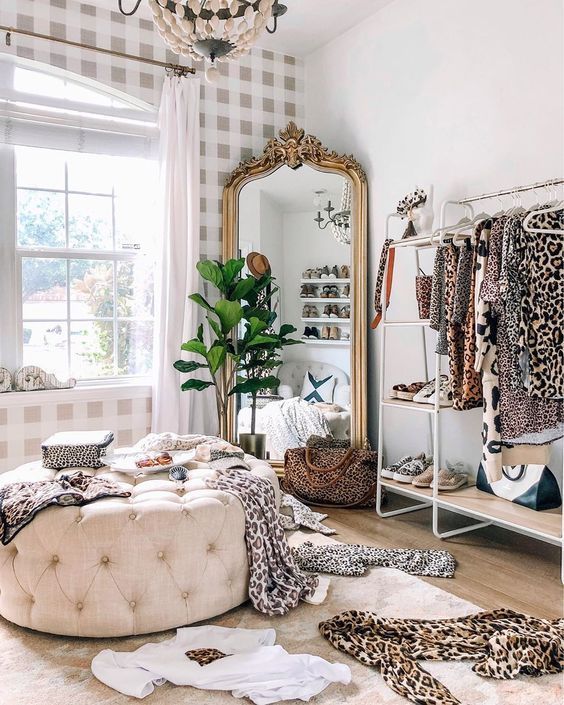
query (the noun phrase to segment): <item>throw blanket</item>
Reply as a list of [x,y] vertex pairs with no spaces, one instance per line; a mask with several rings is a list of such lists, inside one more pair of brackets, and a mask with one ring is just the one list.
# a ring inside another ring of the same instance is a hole
[[300,570],[294,560],[277,512],[273,487],[268,480],[251,475],[245,470],[232,469],[221,472],[217,480],[209,480],[208,486],[230,493],[239,499],[245,512],[246,541],[250,575],[249,596],[254,608],[267,615],[283,615],[296,606],[300,599],[315,600],[318,587],[323,590],[327,585],[315,575],[307,575]]
[[317,546],[308,541],[291,550],[298,566],[304,571],[329,573],[346,576],[359,576],[364,574],[367,567],[378,566],[394,568],[413,575],[450,578],[454,576],[456,563],[454,557],[448,552],[443,550],[395,549],[376,548],[357,544],[343,544],[339,543]]
[[[281,507],[280,520],[282,525],[285,530],[295,530],[304,527],[325,535],[329,535],[337,533],[335,529],[325,526],[321,522],[329,516],[323,513],[314,512],[307,506],[291,495],[283,493],[281,500]],[[290,510],[291,516],[284,512],[281,510]],[[303,569],[309,570],[307,567]]]
[[283,455],[287,449],[305,446],[308,439],[311,435],[327,436],[331,434],[327,420],[319,409],[297,397],[267,404],[261,411],[261,422],[273,450],[279,455]]
[[136,443],[133,449],[140,452],[166,451],[177,450],[191,450],[202,444],[209,445],[220,443],[221,439],[217,437],[196,434],[182,435],[170,432],[164,432],[162,433],[151,433],[146,436]]
[[131,493],[123,490],[119,484],[110,480],[99,477],[91,477],[80,472],[70,475],[63,475],[55,480],[10,483],[0,488],[0,539],[3,545],[7,545],[23,527],[30,523],[38,512],[50,506],[80,506],[107,497],[130,497]]
[[475,660],[473,670],[480,675],[500,679],[512,679],[521,674],[532,676],[562,672],[564,668],[564,620],[543,620],[502,609],[461,618],[441,620],[386,619],[369,612],[359,611],[346,611],[318,625],[321,633],[334,647],[351,655],[366,665],[377,666],[389,688],[415,703],[440,703],[444,705],[460,705],[460,701],[440,682],[418,665],[417,660]]

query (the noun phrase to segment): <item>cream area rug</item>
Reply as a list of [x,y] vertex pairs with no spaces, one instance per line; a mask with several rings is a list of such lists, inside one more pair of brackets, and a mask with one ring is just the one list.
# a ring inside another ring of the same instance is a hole
[[[317,631],[318,623],[348,609],[369,610],[386,617],[443,618],[462,616],[479,611],[477,607],[417,578],[392,569],[374,568],[363,577],[332,577],[327,599],[323,605],[313,606],[304,603],[284,617],[268,618],[255,611],[247,604],[215,619],[211,623],[227,627],[261,628],[274,627],[277,633],[277,642],[290,652],[316,654],[332,662],[338,661],[351,666],[353,679],[348,686],[331,686],[310,701],[316,705],[405,705],[410,701],[397,695],[386,686],[378,672],[335,650]],[[96,680],[91,674],[90,665],[93,656],[104,648],[131,651],[148,642],[172,638],[174,631],[137,637],[114,639],[80,639],[52,636],[19,628],[0,618],[0,705],[128,705],[140,701],[119,694]],[[533,703],[558,705],[563,702],[563,683],[560,675],[547,676],[537,679],[522,677],[514,681],[497,681],[481,678],[472,672],[471,663],[429,662],[424,666],[445,684],[464,705],[529,705]],[[164,684],[143,701],[149,705],[233,705],[239,702],[228,693],[198,690]],[[331,543],[333,539],[305,532],[294,532],[290,539],[293,545],[308,539],[318,543]]]

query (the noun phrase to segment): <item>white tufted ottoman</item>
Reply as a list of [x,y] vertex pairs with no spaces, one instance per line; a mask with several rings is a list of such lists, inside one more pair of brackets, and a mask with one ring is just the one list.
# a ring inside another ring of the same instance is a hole
[[[110,637],[140,634],[169,629],[211,618],[248,600],[248,567],[245,539],[245,518],[243,508],[238,499],[226,493],[205,488],[204,480],[216,474],[203,464],[191,463],[188,481],[180,488],[164,473],[136,478],[107,470],[85,471],[109,477],[127,485],[132,494],[131,498],[106,498],[81,507],[52,507],[42,511],[6,546],[0,545],[0,614],[13,623],[36,630],[71,636]],[[44,469],[38,461],[0,475],[0,485],[13,481],[53,479],[56,471]],[[265,462],[246,455],[252,473],[272,481],[279,504],[278,480],[272,468]]]

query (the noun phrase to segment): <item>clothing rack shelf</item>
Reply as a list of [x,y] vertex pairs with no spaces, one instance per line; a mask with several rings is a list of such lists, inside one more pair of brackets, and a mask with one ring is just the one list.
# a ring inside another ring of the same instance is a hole
[[[377,514],[382,518],[392,517],[427,508],[432,508],[432,531],[438,538],[445,539],[494,524],[504,528],[561,547],[561,579],[564,584],[564,515],[562,510],[535,511],[479,490],[474,485],[461,488],[455,491],[439,493],[436,482],[440,466],[440,416],[450,408],[438,405],[441,368],[441,355],[435,355],[435,404],[421,404],[404,400],[387,398],[386,363],[386,349],[388,336],[391,328],[407,326],[419,326],[421,330],[426,379],[429,379],[426,349],[425,329],[429,327],[429,321],[387,320],[385,294],[382,290],[382,314],[380,335],[378,449],[378,469],[376,503]],[[384,415],[390,408],[427,413],[429,417],[432,442],[433,468],[435,480],[433,489],[420,488],[382,477],[384,438]],[[441,207],[439,230],[445,228],[445,214],[448,205],[457,205],[471,210],[469,203],[564,184],[564,177],[477,196],[471,196],[455,201],[444,201]],[[417,267],[419,269],[419,251],[440,246],[440,240],[436,233],[391,242],[390,249],[414,248]],[[441,531],[439,526],[440,510],[452,512],[474,519],[471,525],[448,531]],[[382,489],[413,499],[417,503],[399,509],[384,511],[382,507]],[[398,215],[390,214],[386,221],[386,239],[388,239],[390,222]],[[387,262],[382,281],[387,281]]]
[[304,297],[300,297],[300,300],[306,303],[320,303],[331,304],[335,303],[340,304],[350,304],[350,298],[318,298]]
[[345,284],[350,283],[350,278],[303,278],[300,281],[301,284],[328,285],[335,284]]
[[300,321],[307,323],[321,323],[337,325],[349,325],[351,321],[350,322],[350,318],[326,317],[316,318],[312,318],[302,317]]

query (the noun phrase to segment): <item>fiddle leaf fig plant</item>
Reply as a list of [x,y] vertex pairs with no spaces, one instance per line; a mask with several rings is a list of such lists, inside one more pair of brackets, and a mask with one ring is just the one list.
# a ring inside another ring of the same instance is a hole
[[223,437],[228,437],[227,416],[229,397],[238,393],[252,395],[251,433],[255,433],[256,417],[256,399],[259,391],[266,389],[276,389],[280,383],[273,371],[282,363],[280,355],[284,347],[302,342],[288,337],[297,330],[294,326],[283,324],[277,333],[273,326],[278,315],[269,309],[269,301],[278,289],[271,274],[266,274],[259,278],[241,274],[245,263],[244,257],[222,263],[210,260],[199,261],[196,266],[200,276],[217,291],[218,297],[214,303],[210,303],[199,293],[192,294],[189,298],[204,310],[208,333],[204,337],[204,325],[200,324],[195,337],[181,345],[181,349],[196,359],[175,361],[174,366],[181,373],[191,374],[206,370],[202,378],[191,377],[180,385],[183,391],[201,391],[214,386],[220,432]]

